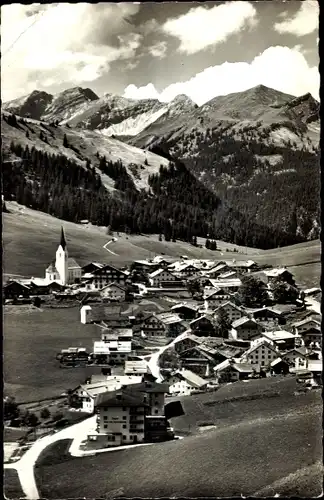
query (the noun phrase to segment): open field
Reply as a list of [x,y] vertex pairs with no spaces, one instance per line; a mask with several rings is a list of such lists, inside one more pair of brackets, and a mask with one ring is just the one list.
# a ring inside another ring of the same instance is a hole
[[[4,273],[9,274],[36,276],[44,276],[46,266],[54,259],[60,235],[60,228],[62,224],[66,233],[69,255],[77,260],[81,266],[91,261],[107,262],[117,266],[127,265],[136,259],[149,258],[162,253],[169,257],[178,258],[182,255],[186,255],[191,258],[207,258],[215,260],[230,259],[240,260],[250,258],[261,264],[280,265],[289,267],[294,266],[297,281],[306,286],[314,286],[321,259],[321,249],[319,240],[282,248],[264,251],[217,241],[220,251],[211,251],[204,248],[198,248],[183,242],[158,242],[158,235],[141,235],[127,236],[121,233],[117,241],[110,245],[110,249],[117,255],[113,255],[103,248],[109,239],[104,228],[79,225],[57,219],[47,214],[22,207],[13,202],[8,202],[7,206],[11,213],[3,215],[3,240],[4,256],[3,265]],[[204,244],[204,240],[200,239],[199,243]],[[235,248],[238,252],[228,251]],[[321,276],[318,274],[317,285]]]
[[[262,494],[263,489],[271,495],[273,491],[282,495],[287,491],[292,495],[309,497],[318,496],[322,489],[322,473],[320,465],[322,452],[321,439],[321,397],[319,393],[291,396],[293,386],[288,378],[281,389],[282,395],[275,397],[265,397],[259,412],[254,400],[243,402],[251,406],[240,411],[241,400],[234,407],[228,406],[220,416],[218,404],[212,407],[217,428],[201,433],[195,433],[182,440],[158,444],[89,457],[77,458],[58,463],[54,456],[51,464],[40,464],[36,471],[37,482],[42,498],[71,498],[86,497],[107,498],[116,494],[132,497],[172,497],[233,496]],[[198,412],[188,415],[196,428]],[[258,393],[260,387],[251,388],[250,395]],[[242,383],[238,383],[232,394],[242,389]],[[207,407],[200,402],[203,414]],[[208,395],[211,400],[217,393]]]
[[[31,309],[26,306],[20,306],[20,314],[10,313],[11,306],[4,306],[4,338],[3,342],[4,358],[4,392],[16,397],[17,402],[46,398],[57,395],[69,388],[73,388],[85,379],[86,375],[85,368],[60,368],[59,362],[55,358],[56,354],[62,348],[70,346],[83,346],[89,349],[93,347],[93,340],[100,338],[100,329],[93,325],[81,325],[79,308],[46,309],[42,310]],[[26,314],[21,312],[26,307]]]

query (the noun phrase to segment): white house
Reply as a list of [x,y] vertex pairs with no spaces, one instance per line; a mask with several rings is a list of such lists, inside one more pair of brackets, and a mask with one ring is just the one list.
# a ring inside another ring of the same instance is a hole
[[68,251],[63,228],[61,228],[61,238],[60,243],[56,252],[56,260],[48,266],[45,272],[45,277],[48,282],[56,281],[62,285],[66,285],[75,283],[81,280],[82,271],[81,267],[73,258],[69,258]]
[[170,282],[175,281],[179,281],[179,279],[166,269],[159,269],[149,274],[149,279],[152,287],[158,287],[160,286],[162,282],[166,282],[166,281]]
[[97,439],[101,434],[105,437],[109,446],[116,446],[128,444],[132,444],[144,442],[145,436],[145,415],[149,410],[149,405],[145,401],[145,396],[142,392],[135,395],[129,394],[127,390],[122,389],[112,392],[107,392],[99,396],[96,401],[97,423],[96,433],[89,435],[89,439]]
[[250,340],[252,336],[256,335],[257,333],[261,332],[261,326],[253,319],[244,316],[237,320],[232,323],[232,329],[230,332],[230,337],[233,339]]
[[270,365],[271,362],[278,358],[279,354],[275,347],[268,342],[264,339],[257,344],[252,345],[247,351],[245,351],[241,358],[241,361],[249,363],[253,365],[266,366]]
[[99,292],[102,299],[104,299],[116,301],[125,301],[126,295],[126,288],[121,285],[117,283],[111,283],[102,288]]
[[207,286],[204,290],[204,303],[205,309],[206,311],[213,310],[219,306],[227,302],[230,297],[230,295],[224,292],[222,289],[218,288],[207,288]]
[[227,314],[231,323],[238,320],[244,316],[245,315],[245,311],[240,307],[229,301],[228,301],[221,305],[214,311],[215,315],[220,311],[220,309],[224,310]]
[[113,340],[108,342],[102,341],[94,341],[93,356],[104,355],[107,357],[107,362],[113,362],[117,364],[124,362],[132,351],[132,341],[125,341]]
[[299,348],[295,348],[289,351],[288,351],[282,355],[282,359],[288,362],[293,368],[298,369],[306,369],[307,367],[308,356],[308,352],[306,348],[305,347],[301,347]]
[[194,391],[201,390],[206,390],[208,382],[196,374],[188,370],[183,369],[176,372],[165,381],[169,384],[169,393],[173,395],[177,395],[182,396],[191,395]]

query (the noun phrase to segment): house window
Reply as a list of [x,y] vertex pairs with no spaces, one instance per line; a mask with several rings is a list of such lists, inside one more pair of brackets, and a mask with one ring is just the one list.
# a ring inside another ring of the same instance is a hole
[[124,421],[125,420],[128,418],[125,416],[122,417]]
[[123,429],[126,429],[127,428],[126,424],[123,424],[122,428],[123,426]]
[[105,416],[103,417],[105,422],[106,421],[108,420],[108,416]]
[[104,429],[107,429],[108,427],[108,425],[106,424],[104,424]]
[[123,435],[123,440],[126,440],[127,438],[127,436],[125,435]]

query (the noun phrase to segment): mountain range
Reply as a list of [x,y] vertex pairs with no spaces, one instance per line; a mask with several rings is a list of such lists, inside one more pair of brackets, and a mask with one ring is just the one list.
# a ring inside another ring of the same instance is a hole
[[[64,155],[82,166],[88,160],[100,174],[104,187],[117,196],[124,195],[116,186],[116,181],[100,168],[100,157],[113,162],[120,161],[137,192],[143,189],[151,196],[157,196],[152,187],[151,175],[160,176],[161,165],[167,169],[171,160],[186,169],[190,177],[219,200],[224,214],[229,210],[242,214],[251,223],[268,228],[270,232],[290,234],[287,240],[280,238],[281,244],[292,243],[291,237],[295,234],[296,242],[319,237],[319,188],[320,184],[319,151],[319,103],[309,94],[296,97],[260,85],[246,91],[217,97],[199,107],[188,96],[180,95],[167,104],[154,99],[134,100],[111,94],[99,97],[91,89],[73,88],[54,95],[41,91],[34,91],[30,95],[2,104],[2,139],[4,156],[12,157],[10,143],[14,142],[54,154]],[[234,241],[238,230],[234,219],[231,227],[222,233],[222,238]],[[8,118],[13,115],[21,118],[18,127],[10,125]],[[165,189],[173,189],[164,174]],[[62,147],[65,135],[70,147]],[[277,239],[270,236],[271,244],[275,245]],[[42,129],[47,140],[42,139]],[[31,124],[33,132],[27,131]]]

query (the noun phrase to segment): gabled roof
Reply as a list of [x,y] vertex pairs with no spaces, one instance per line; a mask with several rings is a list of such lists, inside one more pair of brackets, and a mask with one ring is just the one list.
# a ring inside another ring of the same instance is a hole
[[297,327],[302,326],[308,323],[313,322],[317,323],[320,327],[321,326],[320,322],[318,320],[311,317],[307,318],[305,318],[305,319],[298,322],[292,324],[292,326]]
[[290,332],[282,330],[277,330],[279,331],[269,332],[263,332],[263,336],[273,341],[283,340],[287,340],[292,339],[296,337],[296,335]]
[[184,370],[179,370],[174,373],[173,376],[174,376],[187,381],[192,387],[199,388],[206,386],[208,382],[196,374],[189,370],[182,369]]
[[162,269],[158,269],[149,274],[149,278],[153,278],[159,275],[164,272],[165,273],[166,271],[166,273],[171,275],[172,276],[173,276],[171,272],[168,270],[164,269],[160,268]]
[[282,275],[286,273],[293,275],[287,269],[283,268],[272,268],[274,269],[265,270],[263,271],[266,276],[271,277],[277,277]]
[[121,274],[125,275],[126,273],[123,271],[109,264],[106,264],[100,268],[94,270],[92,273],[94,276],[101,273],[101,272],[107,270],[105,269],[110,269],[116,271]]
[[242,359],[243,359],[259,348],[261,346],[265,346],[272,351],[276,353],[278,353],[277,352],[273,346],[266,340],[268,339],[263,339],[258,343],[253,345],[247,350],[242,354]]
[[169,385],[166,383],[161,383],[148,381],[144,380],[146,381],[134,384],[133,384],[126,388],[129,393],[135,392],[146,393],[168,393],[169,391]]
[[122,286],[118,283],[114,282],[112,282],[100,289],[100,292],[107,289],[112,287],[113,286],[118,288],[122,290],[123,291],[127,290]]
[[218,278],[221,279],[229,279],[234,276],[236,275],[236,271],[227,271],[227,272],[220,274]]
[[177,272],[180,272],[186,269],[191,268],[192,268],[198,271],[200,269],[194,264],[189,262],[187,263],[183,263],[181,264],[176,268]]
[[198,345],[193,347],[192,347],[183,351],[180,355],[181,358],[189,359],[193,359],[189,356],[191,356],[193,352],[197,351],[201,356],[202,357],[210,361],[214,361],[213,354],[217,354],[215,350],[202,345]]
[[178,323],[183,321],[177,313],[169,312],[162,312],[154,315],[157,318],[165,324],[171,324]]
[[70,258],[69,256],[68,261],[68,269],[76,268],[80,268],[81,270],[81,267],[76,261],[74,258]]
[[184,302],[177,304],[171,307],[171,310],[177,309],[183,307],[189,309],[193,311],[197,311],[199,308],[200,307],[196,304],[191,304]]
[[18,281],[10,281],[5,284],[3,288],[8,288],[14,285],[17,285],[21,287],[27,289],[25,290],[30,290],[30,287],[27,285],[23,284]]
[[217,278],[219,279],[210,279],[210,283],[216,288],[220,288],[224,287],[229,288],[233,287],[234,288],[239,287],[242,285],[242,281],[238,278],[228,279],[223,279]]
[[234,259],[231,261],[225,261],[226,265],[227,265],[230,267],[234,267],[249,268],[255,265],[256,263],[252,260],[241,261],[237,261]]
[[234,369],[241,373],[252,373],[260,369],[259,365],[254,365],[247,363],[243,363],[239,362],[237,363],[233,363],[232,366]]
[[215,312],[223,308],[228,305],[237,310],[240,312],[244,313],[245,312],[242,308],[230,301],[226,301],[226,302],[220,305],[216,308]]
[[216,295],[226,295],[228,298],[228,294],[225,294],[223,290],[220,288],[214,288],[212,289],[204,290],[204,300],[208,300],[215,296]]
[[256,326],[258,325],[256,321],[253,319],[249,318],[245,316],[243,316],[243,317],[233,322],[232,325],[233,328],[238,328],[236,327],[242,326],[248,323],[252,323]]
[[191,321],[189,323],[190,326],[198,322],[203,319],[206,319],[212,323],[213,323],[213,317],[211,315],[205,314],[201,316],[195,319],[194,319]]
[[106,392],[98,396],[94,406],[98,407],[120,407],[124,406],[127,407],[131,407],[148,406],[144,400],[144,394],[139,392],[137,393],[133,392],[131,395],[126,389],[122,389],[117,391]]
[[58,272],[57,270],[54,262],[53,262],[46,268],[46,272],[52,273],[56,273]]
[[133,361],[125,361],[125,365],[124,372],[127,373],[135,373],[133,374],[140,373],[149,373],[149,368],[147,362],[144,360],[137,360]]

